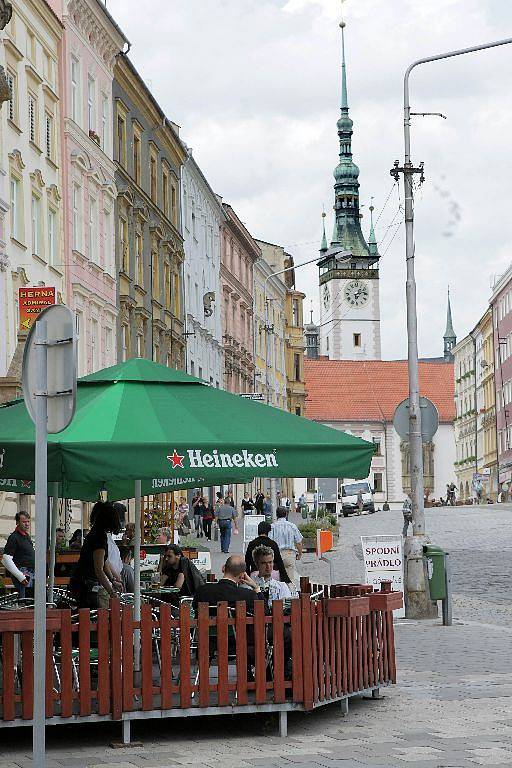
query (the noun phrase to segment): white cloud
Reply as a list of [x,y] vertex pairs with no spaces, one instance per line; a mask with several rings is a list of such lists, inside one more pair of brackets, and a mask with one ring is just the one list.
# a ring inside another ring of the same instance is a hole
[[[320,241],[322,204],[327,208],[328,236],[332,229],[333,169],[337,161],[336,120],[338,116],[340,65],[339,0],[150,0],[142,14],[136,0],[108,0],[109,9],[132,42],[131,57],[167,114],[182,126],[182,135],[214,188],[230,202],[255,236],[284,244],[300,262],[313,257]],[[425,161],[426,181],[416,200],[416,238],[420,351],[424,356],[441,353],[447,283],[451,284],[454,323],[460,338],[474,326],[488,299],[490,277],[507,267],[512,255],[509,227],[509,138],[512,127],[512,108],[507,84],[512,54],[512,46],[419,67],[410,78],[413,111],[441,111],[449,118],[413,118],[413,161]],[[402,84],[405,67],[416,58],[511,35],[512,3],[500,0],[349,0],[345,4],[350,109],[354,124],[353,157],[359,166],[364,232],[368,230],[367,207],[372,196],[378,214],[393,184],[388,172],[395,158],[403,158],[402,119]],[[397,210],[396,189],[379,221],[376,233],[385,250],[393,233],[397,233],[381,262],[381,301],[383,352],[388,358],[406,355],[403,229],[387,228]],[[318,308],[317,274],[314,265],[297,271],[298,284]]]

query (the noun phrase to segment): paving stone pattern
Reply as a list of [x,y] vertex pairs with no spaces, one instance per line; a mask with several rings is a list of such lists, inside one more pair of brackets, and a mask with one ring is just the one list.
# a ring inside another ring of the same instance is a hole
[[[349,715],[344,718],[336,704],[307,713],[290,713],[288,740],[277,738],[277,718],[273,715],[198,718],[134,723],[131,736],[144,746],[114,751],[106,745],[120,738],[119,726],[112,723],[48,728],[48,768],[163,768],[167,766],[203,766],[207,768],[387,768],[460,768],[471,766],[512,766],[512,608],[509,595],[512,573],[512,507],[498,506],[427,510],[427,529],[433,542],[445,546],[452,558],[454,577],[454,627],[444,628],[439,621],[420,622],[404,620],[396,623],[398,684],[382,691],[381,700],[351,699]],[[333,562],[336,581],[358,581],[363,577],[359,536],[374,533],[393,533],[401,530],[401,512],[380,513],[342,520],[341,542]],[[29,768],[32,764],[30,729],[0,730],[0,768]],[[328,580],[329,566],[307,555],[300,564],[300,571],[319,581]],[[234,537],[232,551],[241,551],[240,537]],[[219,571],[220,554],[213,554],[214,566]]]

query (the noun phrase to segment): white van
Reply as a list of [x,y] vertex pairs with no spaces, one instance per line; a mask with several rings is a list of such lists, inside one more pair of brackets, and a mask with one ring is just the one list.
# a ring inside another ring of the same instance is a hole
[[375,513],[375,508],[372,489],[368,481],[354,481],[352,482],[345,482],[340,485],[341,507],[341,511],[344,517],[348,517],[348,515],[358,512],[357,500],[359,492],[362,491],[363,505],[363,510],[371,513]]

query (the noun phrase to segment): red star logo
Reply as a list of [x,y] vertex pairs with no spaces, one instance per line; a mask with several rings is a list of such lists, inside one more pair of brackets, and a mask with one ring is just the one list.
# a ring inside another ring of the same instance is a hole
[[30,488],[31,482],[31,481],[26,480],[22,480],[22,487],[26,488]]
[[172,462],[172,465],[173,469],[177,467],[184,468],[183,463],[184,455],[179,455],[176,450],[177,449],[174,449],[173,454],[167,456],[167,459]]

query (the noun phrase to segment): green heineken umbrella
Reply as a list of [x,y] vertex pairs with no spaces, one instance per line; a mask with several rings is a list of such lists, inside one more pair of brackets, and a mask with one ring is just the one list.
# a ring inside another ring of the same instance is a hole
[[[256,477],[367,477],[374,448],[372,443],[269,406],[216,389],[189,375],[143,359],[133,359],[79,379],[76,411],[72,422],[63,432],[48,436],[48,482],[60,484],[59,495],[70,498],[95,499],[100,488],[106,488],[111,499],[133,497],[134,480],[141,480],[142,493],[170,491],[182,488],[241,482]],[[21,400],[0,408],[0,489],[22,490],[30,492],[28,481],[34,480],[34,427]]]

